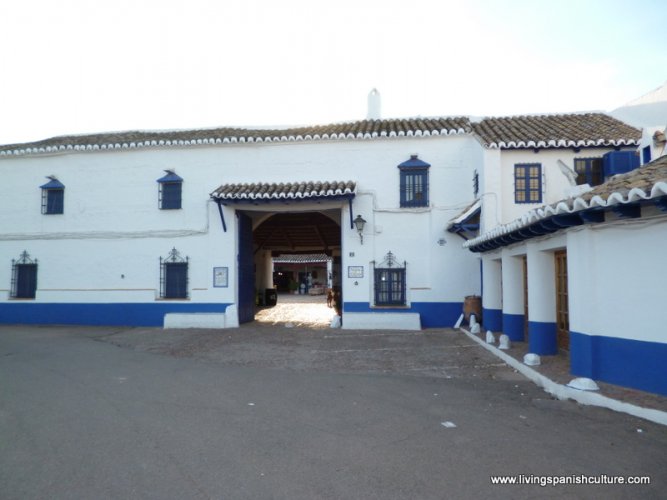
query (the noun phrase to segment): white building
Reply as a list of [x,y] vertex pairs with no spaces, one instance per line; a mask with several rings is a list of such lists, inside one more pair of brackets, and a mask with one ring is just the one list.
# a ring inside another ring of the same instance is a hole
[[[410,328],[452,326],[460,314],[464,297],[481,294],[480,258],[462,247],[458,234],[469,237],[477,231],[478,201],[484,203],[480,222],[483,233],[537,205],[558,200],[571,185],[561,163],[572,169],[576,158],[597,158],[619,149],[636,149],[641,132],[603,114],[474,119],[464,118],[372,119],[344,124],[272,130],[221,129],[162,132],[132,132],[63,137],[0,147],[0,168],[4,189],[0,204],[0,286],[4,295],[0,303],[0,319],[6,323],[46,323],[229,327],[253,319],[256,292],[273,286],[271,257],[286,253],[324,253],[332,258],[333,279],[342,287],[344,328]],[[484,306],[489,318],[502,316],[502,306],[492,301]],[[582,174],[585,178],[599,162],[585,160]],[[354,222],[366,221],[360,233]]]
[[514,340],[528,342],[530,352],[549,355],[562,351],[569,355],[571,374],[667,395],[667,339],[665,335],[667,294],[664,250],[667,246],[667,155],[630,172],[617,175],[592,189],[533,210],[511,222],[497,226],[466,242],[464,246],[482,255],[484,280],[483,289],[485,326],[496,332],[504,332]]

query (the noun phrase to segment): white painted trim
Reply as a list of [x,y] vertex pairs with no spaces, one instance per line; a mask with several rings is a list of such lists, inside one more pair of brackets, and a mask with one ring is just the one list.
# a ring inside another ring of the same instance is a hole
[[601,407],[624,413],[663,425],[667,425],[667,412],[642,407],[610,398],[600,394],[577,390],[555,382],[495,347],[484,342],[476,336],[471,334],[468,330],[460,328],[467,336],[496,356],[550,394],[561,400],[571,399],[581,404]]

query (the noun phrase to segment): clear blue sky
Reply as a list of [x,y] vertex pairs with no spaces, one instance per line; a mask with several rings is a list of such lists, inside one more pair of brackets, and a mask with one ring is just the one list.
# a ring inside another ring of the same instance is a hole
[[667,2],[663,0],[439,0],[385,1],[340,0],[336,2],[236,0],[119,0],[103,2],[80,0],[24,0],[3,3],[0,36],[0,143],[24,142],[57,135],[117,130],[317,124],[366,118],[366,96],[374,86],[381,92],[383,117],[454,115],[503,115],[613,109],[662,85],[667,79]]

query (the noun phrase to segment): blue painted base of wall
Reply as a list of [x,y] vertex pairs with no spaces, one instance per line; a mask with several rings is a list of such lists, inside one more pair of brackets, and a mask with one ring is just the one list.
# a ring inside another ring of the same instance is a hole
[[152,303],[58,303],[18,302],[4,303],[0,304],[0,323],[7,324],[59,324],[105,326],[163,326],[164,315],[168,313],[224,313],[229,304],[193,303],[180,303],[164,301]]
[[434,328],[453,327],[459,318],[463,311],[463,302],[447,303],[433,303],[429,302],[417,303],[412,303],[409,308],[391,308],[387,307],[377,308],[372,308],[368,302],[344,302],[343,307],[343,322],[345,312],[366,312],[381,313],[385,312],[398,313],[419,313],[420,315],[422,328]]
[[503,317],[502,310],[495,309],[491,309],[483,308],[482,314],[483,320],[483,325],[487,330],[491,330],[495,332],[502,331],[503,327]]
[[553,355],[558,353],[557,340],[557,329],[555,323],[547,322],[541,322],[529,321],[528,325],[529,339],[529,352],[541,355]]
[[600,336],[592,336],[576,332],[570,332],[570,358],[572,374],[619,385],[638,389],[663,395],[667,395],[667,343],[649,342]]
[[498,329],[505,334],[513,341],[524,341],[524,326],[525,322],[524,315],[520,314],[502,314],[502,329]]

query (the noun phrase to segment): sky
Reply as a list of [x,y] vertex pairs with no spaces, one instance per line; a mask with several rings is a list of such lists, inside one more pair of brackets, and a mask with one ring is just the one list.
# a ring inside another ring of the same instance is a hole
[[498,116],[585,111],[611,111],[667,82],[667,2],[660,0],[338,0],[329,3],[310,0],[57,0],[1,0],[0,57],[0,144],[32,141],[60,135],[129,130],[163,130],[227,126],[260,127],[321,124],[366,119],[368,93],[375,87],[381,93],[383,119],[422,116]]

